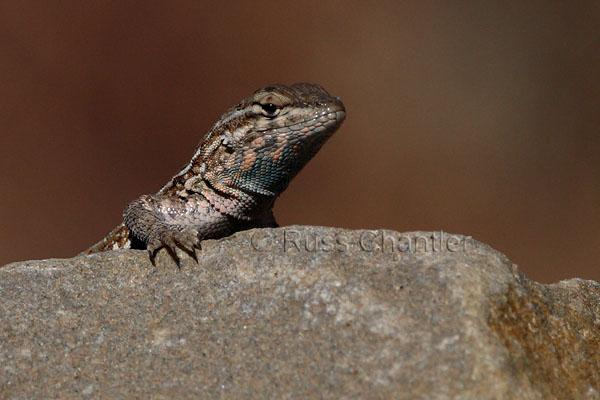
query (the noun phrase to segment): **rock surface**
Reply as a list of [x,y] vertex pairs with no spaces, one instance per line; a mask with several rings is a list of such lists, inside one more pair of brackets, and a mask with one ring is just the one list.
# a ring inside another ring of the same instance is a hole
[[0,268],[0,398],[140,398],[358,398],[497,399],[600,398],[600,284],[574,279],[546,286],[528,280],[505,256],[483,244],[459,235],[419,232],[402,234],[390,231],[351,231],[331,228],[297,227],[243,231],[223,240],[203,242],[198,265],[186,258],[180,271],[162,251],[155,270],[144,251],[125,250],[89,256],[14,263]]

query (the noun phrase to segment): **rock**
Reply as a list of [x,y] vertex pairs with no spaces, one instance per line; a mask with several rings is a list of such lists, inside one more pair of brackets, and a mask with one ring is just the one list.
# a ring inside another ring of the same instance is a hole
[[124,250],[88,256],[15,263],[0,268],[0,398],[132,398],[360,398],[495,399],[600,398],[600,284],[576,279],[545,286],[528,280],[504,255],[470,238],[445,233],[374,231],[356,231],[328,228],[294,226],[241,232],[225,239],[204,241],[198,265],[186,257],[180,271],[163,251],[154,270],[145,251]]

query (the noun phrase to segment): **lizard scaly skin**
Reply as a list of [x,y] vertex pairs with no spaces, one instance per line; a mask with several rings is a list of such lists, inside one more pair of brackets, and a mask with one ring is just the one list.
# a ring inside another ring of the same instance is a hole
[[271,85],[259,90],[232,108],[220,118],[199,144],[190,162],[154,195],[143,195],[129,204],[124,211],[124,221],[102,240],[83,253],[88,254],[124,248],[148,249],[152,264],[158,251],[164,247],[179,266],[176,248],[181,249],[196,260],[195,248],[200,248],[201,240],[224,237],[241,230],[259,227],[278,227],[272,212],[274,201],[286,188],[291,180],[316,153],[341,124],[345,117],[345,109],[340,99],[332,97],[318,84],[300,83],[289,86]]

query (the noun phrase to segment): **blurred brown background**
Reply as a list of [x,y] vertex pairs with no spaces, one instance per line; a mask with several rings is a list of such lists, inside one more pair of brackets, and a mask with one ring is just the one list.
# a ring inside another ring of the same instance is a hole
[[271,83],[317,82],[344,101],[349,115],[341,129],[291,185],[274,209],[280,224],[330,225],[351,228],[388,228],[400,231],[433,230],[470,235],[507,254],[530,277],[547,283],[572,276],[600,280],[600,145],[600,6],[598,2],[447,2],[430,6],[422,2],[236,2],[204,4],[196,1],[133,2],[53,2],[4,0],[0,6],[0,219],[0,264],[25,259],[72,256],[95,242],[119,222],[125,204],[139,195],[156,191],[190,158],[198,141],[224,111],[256,89]]

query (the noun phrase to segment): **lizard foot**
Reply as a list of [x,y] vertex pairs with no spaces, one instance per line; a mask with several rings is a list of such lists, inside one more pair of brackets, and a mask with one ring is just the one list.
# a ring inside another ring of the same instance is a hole
[[181,261],[177,254],[177,247],[187,254],[198,264],[198,260],[195,250],[197,248],[201,250],[200,241],[196,233],[188,231],[176,231],[168,230],[156,235],[152,235],[147,242],[147,248],[151,262],[155,267],[155,261],[156,255],[163,247],[175,262],[180,270],[181,266]]

